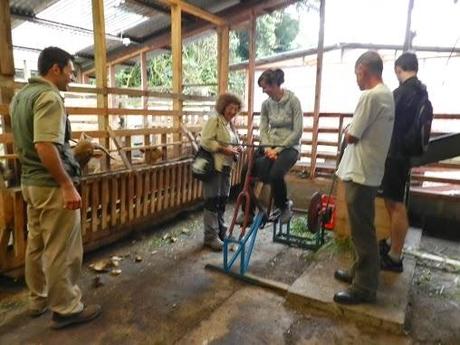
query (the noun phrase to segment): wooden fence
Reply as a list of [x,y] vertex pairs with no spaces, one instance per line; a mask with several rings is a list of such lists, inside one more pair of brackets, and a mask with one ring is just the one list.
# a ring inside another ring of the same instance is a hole
[[[99,117],[120,116],[135,116],[150,117],[153,125],[142,128],[128,128],[109,130],[105,128],[84,130],[87,134],[100,141],[116,154],[125,155],[131,167],[108,160],[102,163],[101,173],[85,175],[79,188],[82,198],[82,232],[85,248],[90,249],[115,240],[127,234],[138,226],[157,222],[165,217],[197,203],[202,197],[202,185],[191,176],[191,151],[189,143],[180,131],[178,124],[183,124],[195,133],[200,130],[203,117],[212,113],[213,98],[158,93],[149,91],[110,88],[104,91],[93,88],[72,88],[73,94],[84,97],[102,92],[129,97],[152,97],[156,99],[169,100],[180,97],[184,102],[183,112],[166,109],[162,102],[162,109],[152,109],[152,104],[147,108],[103,108],[71,106],[67,108],[71,119],[76,116],[94,116],[96,124]],[[9,186],[0,192],[0,273],[10,272],[23,266],[26,243],[26,208],[20,190],[17,186]],[[335,169],[341,132],[351,119],[352,114],[324,113],[320,115],[320,125],[318,137],[317,168],[316,176],[330,177]],[[297,165],[298,169],[309,171],[312,145],[312,113],[305,113],[301,158]],[[415,171],[414,180],[419,184],[425,181],[460,184],[459,179],[426,176],[426,167]],[[460,170],[457,162],[440,162],[427,168]],[[12,167],[17,167],[17,158],[15,154],[6,150],[0,157]],[[237,127],[243,135],[247,130],[247,114],[243,113],[237,120]],[[434,128],[437,121],[453,121],[460,124],[458,115],[435,115]],[[5,147],[14,143],[10,132],[0,132],[0,143]],[[162,155],[157,163],[148,160],[148,149],[161,149]],[[232,185],[238,184],[243,158],[233,173]],[[0,105],[0,116],[8,116],[8,105]],[[258,134],[258,113],[254,118],[255,139]],[[143,149],[144,153],[136,158],[131,152]],[[78,139],[82,131],[74,131],[73,138]],[[435,129],[433,135],[446,133]],[[135,138],[141,138],[141,142],[136,142]],[[15,83],[15,88],[22,85]]]

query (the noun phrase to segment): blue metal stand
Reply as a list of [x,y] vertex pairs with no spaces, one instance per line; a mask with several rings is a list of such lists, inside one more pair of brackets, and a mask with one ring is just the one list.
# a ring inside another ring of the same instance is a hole
[[[237,240],[231,237],[224,239],[223,256],[224,272],[230,272],[233,266],[239,257],[240,259],[240,274],[243,275],[247,272],[249,265],[250,260],[254,246],[258,230],[264,226],[267,220],[267,215],[263,212],[259,211],[257,215],[254,218],[252,225],[250,229],[241,239]],[[229,253],[231,244],[237,245],[237,249],[230,257]]]

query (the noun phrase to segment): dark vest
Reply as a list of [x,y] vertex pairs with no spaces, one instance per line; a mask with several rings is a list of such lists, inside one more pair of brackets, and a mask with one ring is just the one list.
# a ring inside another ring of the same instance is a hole
[[[57,92],[52,86],[38,80],[34,80],[21,89],[13,99],[11,105],[12,128],[15,147],[21,163],[21,183],[27,185],[56,187],[54,186],[59,186],[50,173],[42,163],[35,148],[33,140],[34,136],[34,116],[33,107],[38,97],[44,92]],[[69,144],[71,136],[71,131],[70,122],[66,114],[62,114],[66,119],[65,133],[63,146],[54,142],[66,171],[75,183],[78,183],[81,172],[79,164],[75,159]]]

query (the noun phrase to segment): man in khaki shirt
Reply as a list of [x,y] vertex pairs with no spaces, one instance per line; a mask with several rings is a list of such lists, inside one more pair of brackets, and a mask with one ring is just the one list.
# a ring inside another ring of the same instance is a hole
[[92,320],[100,314],[101,309],[99,305],[84,305],[81,301],[81,292],[77,284],[80,274],[83,254],[80,221],[81,198],[75,186],[80,177],[80,168],[73,155],[69,144],[70,134],[70,123],[67,117],[60,91],[67,91],[74,73],[71,55],[60,48],[48,47],[41,52],[38,61],[39,77],[31,78],[26,86],[18,92],[11,102],[11,112],[14,141],[21,165],[21,186],[24,199],[27,203],[28,233],[25,268],[26,282],[30,291],[30,316],[39,316],[47,311],[48,307],[53,311],[52,328],[59,328]]

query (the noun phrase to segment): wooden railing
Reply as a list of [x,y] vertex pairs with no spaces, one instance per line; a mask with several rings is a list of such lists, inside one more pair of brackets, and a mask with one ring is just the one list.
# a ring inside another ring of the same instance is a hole
[[[153,225],[165,218],[194,205],[202,199],[202,184],[191,176],[191,159],[184,159],[173,162],[158,164],[129,171],[122,171],[91,175],[83,178],[79,187],[82,198],[81,216],[82,220],[81,227],[85,249],[92,249],[106,243],[110,243],[136,229],[136,226],[147,223]],[[26,206],[23,200],[20,188],[10,188],[0,195],[0,261],[0,273],[7,273],[23,267],[26,243]],[[239,184],[243,158],[238,163],[232,174],[232,185]]]
[[[102,109],[94,107],[72,105],[65,107],[72,121],[76,118],[91,128],[73,131],[73,138],[78,139],[83,131],[106,146],[115,156],[124,153],[132,166],[128,168],[120,162],[108,161],[106,167],[98,173],[89,172],[83,177],[79,188],[82,198],[81,216],[82,220],[81,227],[85,249],[90,249],[115,240],[125,235],[140,225],[153,224],[199,202],[202,197],[202,187],[200,182],[191,177],[191,159],[192,151],[188,139],[182,135],[175,119],[179,119],[192,132],[200,132],[199,119],[211,113],[215,99],[208,97],[167,94],[139,90],[110,88],[103,90],[87,87],[71,88],[70,99],[79,98],[81,103],[91,103],[95,94],[102,93],[132,97],[153,97],[162,99],[157,109],[153,107],[146,108],[114,108]],[[6,186],[2,179],[0,197],[0,273],[10,273],[23,267],[26,244],[26,208],[19,186]],[[149,117],[152,126],[141,128],[130,128],[114,129],[98,128],[98,117],[108,117],[113,115],[127,117],[137,116],[141,118]],[[7,151],[5,146],[13,144],[12,133],[0,131],[0,147],[5,148],[0,157],[5,163],[13,163],[18,167],[16,154]],[[172,111],[166,100],[181,98],[184,104],[183,111]],[[162,154],[157,162],[147,160],[148,149],[160,149]],[[242,159],[232,173],[232,185],[239,183]],[[8,116],[8,105],[4,104],[0,106],[0,117]],[[107,138],[118,140],[119,148]],[[22,83],[15,83],[11,86],[17,89]],[[131,153],[138,149],[138,157]]]
[[[148,127],[115,129],[112,132],[132,166],[129,170],[123,164],[109,161],[105,168],[98,173],[87,173],[79,187],[82,198],[82,231],[85,248],[89,249],[118,239],[134,229],[138,224],[153,223],[196,203],[202,198],[202,188],[199,182],[191,177],[190,165],[192,152],[186,138],[181,135],[180,130],[174,122],[174,118],[179,119],[188,128],[195,133],[201,130],[204,115],[212,114],[212,98],[207,97],[164,94],[149,91],[110,88],[103,90],[87,87],[78,87],[70,91],[86,100],[85,95],[94,95],[101,92],[129,97],[153,97],[169,100],[180,97],[185,103],[182,113],[166,108],[164,101],[158,108],[151,106],[144,108],[116,108],[100,109],[93,107],[67,106],[71,121],[75,117],[84,118],[94,116],[93,123],[96,127],[84,130],[85,133],[105,144],[109,142],[109,149],[116,154],[120,151],[107,139],[112,138],[109,130],[97,127],[98,117],[123,116],[128,118],[132,116],[149,117],[154,123]],[[26,243],[26,209],[19,187],[11,186],[0,193],[0,273],[10,272],[23,266]],[[320,117],[320,123],[315,177],[319,176],[330,177],[335,169],[341,131],[351,120],[352,114],[332,113],[322,113]],[[308,171],[311,164],[312,140],[312,113],[305,113],[301,157],[296,168]],[[447,183],[459,183],[459,180],[450,178],[427,177],[424,170],[416,170],[414,174],[413,181],[433,181]],[[436,128],[436,122],[448,120],[459,124],[460,115],[436,115],[432,128]],[[237,119],[237,126],[243,135],[247,130],[247,114],[243,113]],[[428,167],[459,170],[459,165],[455,162],[441,162]],[[148,149],[160,149],[162,153],[160,160],[156,162],[148,161]],[[5,146],[14,142],[11,133],[0,132],[0,145]],[[232,174],[232,185],[239,183],[243,157]],[[16,162],[18,157],[12,152],[4,152],[0,158],[7,162]],[[0,116],[8,115],[8,105],[0,105]],[[258,113],[254,118],[255,139],[258,139]],[[131,152],[141,149],[145,152],[136,158]],[[73,138],[78,139],[82,130],[73,132]],[[434,130],[433,135],[443,134],[440,131]]]

